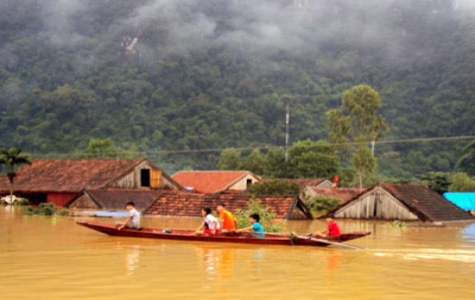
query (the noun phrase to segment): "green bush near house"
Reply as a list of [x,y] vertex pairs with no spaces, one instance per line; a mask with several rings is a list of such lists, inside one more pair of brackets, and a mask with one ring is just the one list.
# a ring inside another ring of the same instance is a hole
[[278,232],[282,230],[282,226],[278,223],[275,222],[276,214],[270,211],[270,208],[267,206],[263,206],[260,199],[251,199],[247,202],[247,206],[243,209],[238,209],[234,214],[240,228],[246,227],[250,226],[249,219],[249,215],[255,213],[259,214],[260,218],[260,223],[263,227],[266,232]]
[[307,199],[304,201],[308,208],[313,211],[329,211],[333,209],[339,205],[341,201],[340,199],[328,197],[326,196],[316,196]]
[[34,208],[30,206],[26,207],[24,211],[24,214],[29,215],[50,215],[48,216],[54,215],[63,216],[68,215],[68,211],[66,210],[58,210],[57,206],[53,203],[41,203],[38,208]]
[[28,199],[24,198],[19,198],[21,199],[17,199],[14,203],[13,205],[19,206],[23,206],[28,205],[30,204]]

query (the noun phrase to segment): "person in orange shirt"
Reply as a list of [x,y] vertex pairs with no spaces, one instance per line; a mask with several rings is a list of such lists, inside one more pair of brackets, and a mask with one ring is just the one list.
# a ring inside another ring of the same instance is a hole
[[217,210],[219,213],[219,218],[221,222],[221,228],[223,232],[229,231],[233,231],[238,228],[237,223],[237,222],[233,214],[227,210],[226,211],[225,206],[222,202],[217,206]]

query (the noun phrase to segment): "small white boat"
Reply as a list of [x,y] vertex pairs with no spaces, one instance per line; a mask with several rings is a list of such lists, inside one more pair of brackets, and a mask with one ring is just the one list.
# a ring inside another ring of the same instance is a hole
[[19,198],[14,195],[12,196],[9,195],[1,198],[0,197],[1,202],[4,202],[8,204],[12,204],[16,201],[20,199],[21,198]]

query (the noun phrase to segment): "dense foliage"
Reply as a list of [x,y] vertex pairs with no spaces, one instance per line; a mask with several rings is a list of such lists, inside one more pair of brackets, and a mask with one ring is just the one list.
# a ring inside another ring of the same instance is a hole
[[317,197],[312,197],[304,200],[304,201],[308,208],[312,210],[313,211],[319,212],[323,212],[323,211],[327,212],[333,209],[339,205],[341,201],[340,199],[324,196],[315,196]]
[[269,181],[265,181],[253,184],[248,187],[247,192],[253,195],[271,195],[292,196],[298,196],[300,193],[300,188],[298,184],[294,182],[287,180],[271,180]]
[[[310,1],[305,9],[295,8],[292,0],[239,1],[235,0],[135,0],[98,1],[94,0],[0,0],[0,140],[3,147],[19,146],[34,156],[71,157],[86,150],[91,139],[112,139],[120,149],[133,149],[149,157],[170,173],[183,168],[215,169],[221,149],[234,147],[247,157],[251,150],[258,147],[276,162],[282,161],[281,149],[272,149],[285,143],[285,105],[290,104],[291,114],[290,131],[291,141],[327,139],[326,112],[340,106],[343,91],[362,83],[368,84],[378,91],[383,105],[381,111],[391,129],[386,139],[405,139],[469,135],[474,135],[473,117],[475,106],[475,8],[472,1],[422,0]],[[388,177],[411,177],[431,171],[452,171],[460,156],[468,154],[461,150],[468,140],[377,144],[378,172]],[[287,171],[274,162],[265,172],[282,175]],[[293,165],[305,177],[313,175],[305,163]],[[322,158],[319,153],[301,159],[305,162]],[[245,163],[250,166],[260,158],[257,153]],[[220,149],[200,152],[188,152],[200,149]],[[336,170],[328,163],[328,175]]]
[[270,209],[269,207],[262,205],[261,200],[259,199],[250,199],[247,203],[246,208],[236,210],[234,214],[236,219],[238,223],[238,228],[250,227],[249,216],[252,214],[257,213],[260,217],[260,224],[264,227],[265,232],[277,232],[281,230],[282,226],[275,220],[276,216]]

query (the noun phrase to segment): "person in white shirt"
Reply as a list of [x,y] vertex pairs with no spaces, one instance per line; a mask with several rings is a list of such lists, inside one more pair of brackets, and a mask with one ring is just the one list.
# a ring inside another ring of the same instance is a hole
[[140,213],[135,209],[135,205],[133,202],[129,202],[126,204],[126,208],[128,211],[129,215],[125,222],[119,225],[117,229],[121,231],[124,227],[132,229],[139,229],[140,227]]
[[218,219],[211,214],[211,208],[206,207],[201,210],[203,218],[204,216],[204,220],[200,227],[196,230],[196,234],[215,235],[219,233],[220,229],[220,223]]

